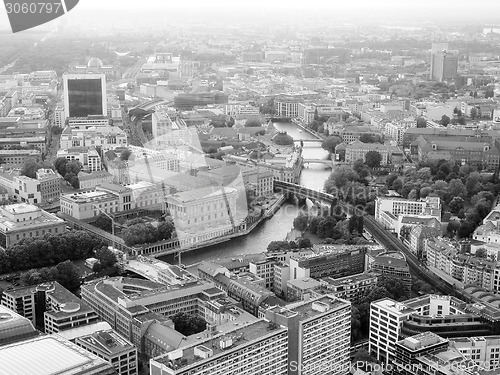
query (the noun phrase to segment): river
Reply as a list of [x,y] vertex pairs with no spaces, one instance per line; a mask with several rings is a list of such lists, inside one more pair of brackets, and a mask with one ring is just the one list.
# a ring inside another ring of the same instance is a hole
[[[182,255],[182,263],[188,265],[194,264],[204,260],[215,260],[223,258],[233,258],[241,254],[253,254],[265,251],[269,243],[276,240],[284,240],[287,234],[292,228],[294,218],[298,215],[299,207],[289,203],[285,203],[277,213],[271,218],[263,222],[248,235],[233,239],[224,243],[189,252]],[[324,165],[320,164],[308,164],[303,170],[301,175],[300,184],[311,189],[322,190],[325,181],[331,173],[331,169],[325,169]],[[304,131],[301,132],[299,128],[293,123],[289,122],[278,122],[274,124],[277,129],[285,131],[296,140],[301,139],[315,139],[315,137]],[[326,151],[322,149],[319,143],[304,143],[303,156],[306,159],[326,159],[328,155]],[[168,262],[178,262],[171,256],[168,256],[159,258]]]

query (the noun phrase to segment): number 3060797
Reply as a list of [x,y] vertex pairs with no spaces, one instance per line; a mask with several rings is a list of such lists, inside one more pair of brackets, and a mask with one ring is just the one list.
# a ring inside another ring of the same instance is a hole
[[33,2],[31,3],[5,3],[6,7],[7,13],[24,14],[40,14],[44,13],[48,14],[53,13],[59,13],[60,9],[64,13],[61,2],[57,3],[43,2]]

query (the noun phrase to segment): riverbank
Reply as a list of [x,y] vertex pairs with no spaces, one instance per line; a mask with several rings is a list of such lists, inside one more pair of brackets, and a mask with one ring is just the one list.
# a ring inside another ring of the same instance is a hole
[[272,203],[263,210],[260,217],[251,223],[245,230],[212,239],[183,249],[178,247],[167,249],[165,251],[161,251],[149,254],[147,255],[157,258],[180,253],[185,254],[185,253],[197,250],[201,250],[205,248],[223,243],[239,237],[245,236],[249,234],[258,226],[276,213],[286,200],[285,196],[281,194],[275,194],[276,201]]

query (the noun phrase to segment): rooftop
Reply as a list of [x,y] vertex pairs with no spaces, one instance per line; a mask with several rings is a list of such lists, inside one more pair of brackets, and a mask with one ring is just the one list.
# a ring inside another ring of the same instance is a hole
[[108,374],[107,370],[113,369],[112,365],[105,360],[101,359],[82,348],[62,338],[55,336],[42,336],[33,339],[1,347],[0,348],[0,375],[25,375],[29,374],[46,375],[72,375],[88,373],[92,370]]
[[388,311],[396,315],[404,315],[409,314],[415,312],[415,310],[411,308],[404,303],[395,301],[387,298],[388,299],[383,299],[373,302],[372,301],[372,305],[376,306],[381,309]]
[[[303,301],[287,305],[286,308],[293,312],[298,313],[301,321],[305,320],[309,320],[317,316],[322,314],[327,311],[332,311],[348,307],[350,310],[351,303],[345,300],[336,297],[332,295],[325,295],[318,298],[305,302]],[[325,311],[321,311],[323,307]],[[321,308],[316,308],[319,306]]]
[[77,343],[81,343],[92,347],[94,350],[102,352],[105,355],[115,355],[122,352],[127,351],[127,352],[135,347],[128,341],[124,339],[113,330],[109,329],[110,330],[104,330],[98,331],[86,336],[81,337],[77,339]]
[[201,350],[207,349],[212,351],[212,358],[225,352],[227,348],[223,345],[228,345],[231,349],[249,344],[251,342],[277,332],[286,332],[285,328],[276,328],[267,321],[263,320],[251,323],[227,333],[215,336],[212,340],[208,339],[203,341],[198,341],[193,345],[179,350],[183,352],[181,357],[184,362],[178,362],[172,363],[169,358],[174,353],[169,353],[156,358],[155,361],[162,363],[171,368],[178,369],[188,367],[204,359],[194,354],[196,349],[202,346]]

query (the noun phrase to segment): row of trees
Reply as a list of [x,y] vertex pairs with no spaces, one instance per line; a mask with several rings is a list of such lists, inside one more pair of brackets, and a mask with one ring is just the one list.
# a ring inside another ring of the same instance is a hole
[[39,268],[56,265],[67,260],[78,260],[85,259],[92,256],[95,249],[100,248],[105,245],[101,240],[84,231],[73,230],[62,234],[52,234],[48,233],[41,237],[24,239],[5,250],[0,250],[0,274],[16,271],[22,271],[34,268]]
[[67,261],[62,262],[53,267],[46,267],[39,269],[32,269],[22,274],[20,280],[23,285],[34,285],[46,282],[56,281],[70,291],[76,291],[80,285],[80,276],[78,268],[72,261],[67,260]]
[[122,231],[122,237],[126,245],[130,246],[149,243],[154,243],[160,241],[171,239],[174,233],[175,226],[171,218],[158,223],[156,227],[139,218],[140,219],[134,219],[129,221],[124,224],[125,227]]
[[272,251],[286,250],[290,250],[308,248],[312,247],[312,244],[309,238],[300,238],[296,241],[272,241],[268,244],[267,251],[274,252]]

